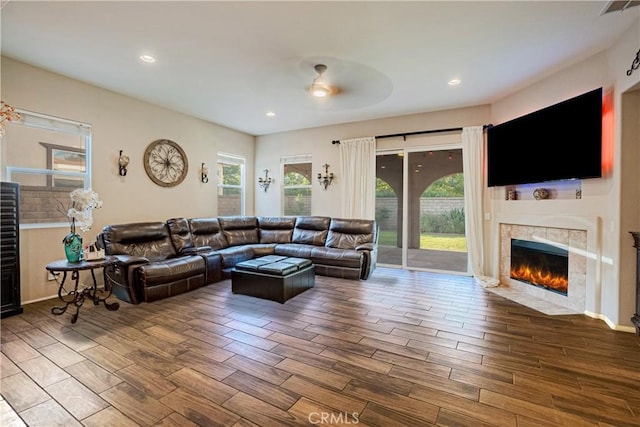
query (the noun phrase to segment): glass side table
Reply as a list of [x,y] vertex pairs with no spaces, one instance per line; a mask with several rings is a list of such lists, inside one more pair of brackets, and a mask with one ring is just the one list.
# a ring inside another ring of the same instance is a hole
[[[112,311],[118,310],[119,306],[118,302],[109,303],[105,300],[111,296],[112,290],[111,282],[104,273],[104,267],[111,265],[117,262],[116,257],[108,256],[103,259],[97,260],[81,261],[77,263],[70,263],[65,259],[52,262],[45,267],[47,271],[51,272],[54,276],[59,285],[58,294],[59,299],[65,304],[62,306],[56,306],[51,309],[52,314],[57,315],[61,315],[66,312],[67,308],[71,305],[76,306],[76,312],[72,315],[71,323],[76,323],[79,313],[79,309],[84,303],[85,299],[89,299],[96,305],[103,303],[106,309]],[[79,289],[79,283],[80,271],[90,270],[93,284],[90,286]],[[104,289],[98,289],[95,273],[95,269],[103,268],[104,285]],[[70,273],[72,283],[66,283],[68,274]],[[59,282],[57,277],[59,273],[64,274]]]

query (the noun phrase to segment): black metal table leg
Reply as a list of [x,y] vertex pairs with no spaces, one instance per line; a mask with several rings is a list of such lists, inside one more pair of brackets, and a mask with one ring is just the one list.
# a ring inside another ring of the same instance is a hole
[[[64,303],[64,306],[58,306],[52,307],[51,312],[56,315],[60,315],[66,312],[69,305],[74,303],[77,298],[77,287],[79,281],[75,280],[75,285],[73,290],[67,291],[64,287],[67,277],[67,271],[64,271],[62,279],[59,283],[58,296],[60,300]],[[72,270],[72,275],[71,279],[74,280],[74,273]]]
[[[102,302],[107,310],[112,311],[119,309],[119,302],[108,303],[107,300],[112,294],[112,285],[104,272],[104,267],[116,263],[116,257],[109,257],[103,260],[87,261],[82,261],[78,263],[69,263],[65,260],[56,261],[47,265],[46,269],[51,272],[63,272],[62,280],[59,282],[58,297],[64,304],[63,306],[56,306],[51,309],[52,314],[59,315],[64,314],[72,303],[75,306],[76,310],[71,319],[71,323],[76,323],[78,319],[80,306],[81,308],[86,298],[90,299],[96,305]],[[79,285],[80,273],[83,270],[89,270],[92,278],[92,285],[83,289],[78,290]],[[105,278],[104,290],[98,289],[96,277],[94,270],[97,268],[103,268],[103,274]],[[73,282],[73,289],[68,291],[64,288],[68,272],[71,272],[71,279]]]

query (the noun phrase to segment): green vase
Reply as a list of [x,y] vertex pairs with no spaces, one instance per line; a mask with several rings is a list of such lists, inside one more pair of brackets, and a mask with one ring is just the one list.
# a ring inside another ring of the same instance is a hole
[[82,252],[83,246],[82,237],[74,232],[71,232],[65,236],[63,240],[64,247],[66,258],[69,263],[77,263],[81,261]]

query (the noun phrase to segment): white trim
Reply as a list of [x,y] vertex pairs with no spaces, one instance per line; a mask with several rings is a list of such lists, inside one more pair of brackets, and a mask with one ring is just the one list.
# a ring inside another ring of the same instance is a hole
[[291,164],[308,163],[312,163],[312,155],[310,154],[298,154],[300,155],[282,156],[280,159],[280,163],[283,164]]
[[34,168],[17,167],[12,166],[7,166],[7,176],[8,180],[11,180],[11,173],[20,173],[37,174],[46,175],[69,176],[76,177],[85,178],[87,173],[85,172],[60,171],[54,170]]
[[20,121],[15,122],[25,126],[73,134],[84,136],[90,136],[92,126],[89,124],[70,120],[49,115],[18,109],[14,110],[21,115]]
[[585,311],[584,313],[586,316],[604,321],[611,329],[618,331],[635,334],[635,327],[629,326],[620,325],[616,324],[609,319],[606,315],[594,313],[589,311]]
[[237,165],[242,165],[246,164],[246,158],[242,156],[238,155],[230,154],[219,152],[217,155],[217,162],[220,162],[220,160],[224,160],[223,163]]

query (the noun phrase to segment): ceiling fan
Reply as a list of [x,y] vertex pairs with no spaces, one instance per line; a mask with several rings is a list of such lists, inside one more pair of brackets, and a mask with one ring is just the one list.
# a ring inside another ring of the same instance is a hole
[[334,95],[338,92],[338,88],[334,86],[329,85],[324,78],[324,74],[328,67],[324,64],[318,64],[314,66],[314,70],[318,73],[317,77],[314,79],[309,89],[310,94],[314,97],[321,98],[325,98],[329,96]]

